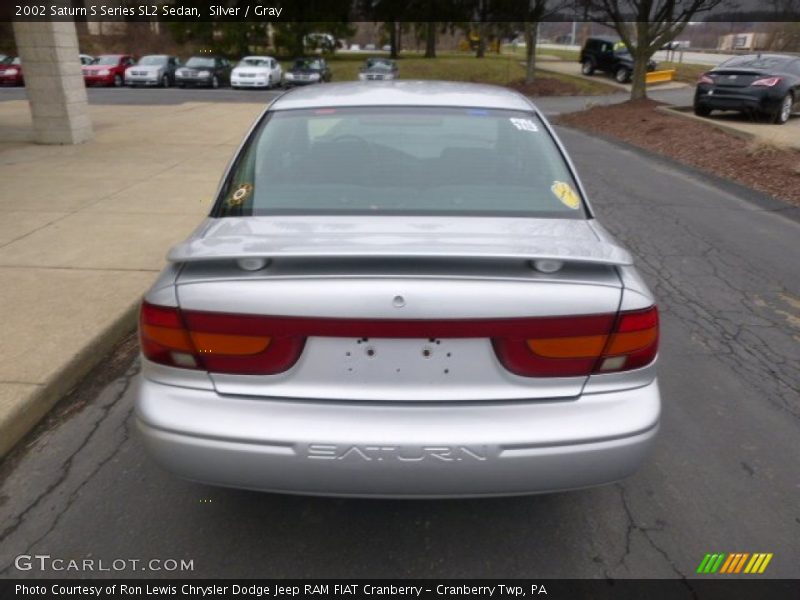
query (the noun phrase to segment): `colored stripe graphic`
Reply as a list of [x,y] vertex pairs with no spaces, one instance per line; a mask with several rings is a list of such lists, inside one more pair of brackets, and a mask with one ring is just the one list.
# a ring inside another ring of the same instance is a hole
[[695,573],[703,573],[707,572],[705,570],[710,560],[711,556],[712,555],[707,553],[704,557],[697,569]]
[[758,571],[759,574],[763,573],[771,560],[773,556],[773,553],[768,553],[765,557],[763,562],[762,562]]
[[739,573],[742,569],[746,560],[749,556],[749,553],[746,553],[742,554],[740,559],[736,567],[735,573]]
[[734,554],[730,554],[729,556],[728,554],[728,559],[724,563],[720,572],[722,573],[726,573],[730,567],[730,566],[733,561],[735,556]]
[[723,553],[707,553],[697,568],[696,573],[708,574],[737,574],[741,573],[748,574],[762,574],[773,557],[773,553],[733,553],[729,554]]

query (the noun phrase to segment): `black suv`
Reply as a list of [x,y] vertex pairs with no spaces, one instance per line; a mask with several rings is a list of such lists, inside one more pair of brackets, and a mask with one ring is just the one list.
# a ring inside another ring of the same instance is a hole
[[[622,41],[618,39],[605,37],[591,37],[586,40],[580,54],[581,71],[585,75],[592,75],[596,70],[611,74],[617,82],[622,83],[630,81],[633,70],[633,59]],[[647,71],[654,71],[657,63],[651,60],[648,64]]]

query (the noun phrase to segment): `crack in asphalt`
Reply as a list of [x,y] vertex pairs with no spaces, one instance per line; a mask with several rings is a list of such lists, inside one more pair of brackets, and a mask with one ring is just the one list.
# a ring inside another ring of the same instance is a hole
[[[693,339],[742,376],[745,381],[759,391],[769,403],[800,421],[800,406],[796,405],[800,392],[800,371],[793,366],[794,362],[773,348],[785,338],[785,348],[792,348],[790,324],[774,303],[782,301],[789,306],[786,296],[792,297],[792,293],[784,286],[769,280],[744,255],[733,256],[714,247],[681,216],[639,197],[635,189],[625,186],[624,178],[613,178],[613,174],[596,171],[594,175],[623,197],[638,199],[638,203],[621,203],[603,194],[601,190],[593,190],[593,194],[603,198],[604,223],[618,240],[627,246],[637,258],[637,266],[647,277],[663,313],[672,315],[682,321],[692,333]],[[627,227],[631,210],[637,208],[646,212],[649,218],[637,219],[637,227]],[[683,249],[663,252],[662,247],[674,244],[675,240],[681,240]],[[711,301],[710,294],[720,290],[715,299],[724,298],[724,308]],[[680,270],[673,263],[682,259],[694,262],[680,264]],[[759,294],[774,298],[771,302],[765,301]],[[658,223],[658,229],[646,227],[650,223]],[[713,313],[706,308],[714,306]]]
[[662,521],[657,527],[647,527],[637,524],[627,498],[625,486],[618,482],[615,486],[619,491],[621,504],[627,520],[627,524],[625,536],[625,548],[624,553],[617,563],[619,567],[625,565],[627,557],[631,555],[631,543],[633,535],[637,531],[641,533],[644,538],[653,549],[660,554],[670,567],[680,578],[682,582],[690,592],[693,598],[698,598],[697,594],[688,579],[686,574],[678,567],[673,559],[669,556],[668,552],[657,543],[649,533],[664,531],[664,524]]
[[[50,484],[39,494],[14,518],[14,522],[5,528],[0,536],[0,542],[4,541],[16,532],[27,521],[30,514],[47,498],[63,484],[68,480],[75,460],[89,444],[101,427],[112,410],[128,391],[133,380],[139,372],[140,368],[138,361],[118,380],[121,384],[120,388],[114,395],[109,402],[100,407],[101,413],[80,444],[62,463],[60,473],[56,480]],[[113,431],[123,430],[123,434],[118,443],[115,443],[111,453],[105,458],[97,462],[91,471],[70,494],[46,532],[30,543],[24,554],[29,554],[34,547],[48,536],[56,528],[62,517],[70,508],[84,487],[107,463],[115,457],[130,438],[130,431],[129,420],[135,408],[131,407],[125,414],[121,422]],[[0,570],[0,574],[7,574],[12,567],[13,562]]]

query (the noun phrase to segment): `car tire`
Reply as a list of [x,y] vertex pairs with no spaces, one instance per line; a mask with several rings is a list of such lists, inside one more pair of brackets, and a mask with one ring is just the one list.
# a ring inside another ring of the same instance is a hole
[[118,74],[114,76],[113,82],[113,86],[116,87],[122,87],[124,82],[123,81],[122,77]]
[[273,76],[269,75],[267,81],[266,89],[270,91],[273,87],[273,82],[272,77]]
[[594,74],[595,69],[594,64],[591,60],[584,60],[581,66],[581,73],[586,76],[590,76]]
[[162,88],[166,88],[170,87],[170,83],[168,75],[167,76],[166,74],[162,76],[161,81],[161,86]]
[[182,83],[178,83],[177,86],[181,89],[185,89],[186,85]]
[[630,70],[624,67],[619,67],[614,74],[614,79],[619,83],[627,83],[631,78],[631,74]]
[[212,77],[211,86],[214,90],[220,87],[220,83],[218,78],[216,75]]
[[698,104],[694,106],[694,115],[702,117],[709,117],[712,111],[709,107]]
[[791,115],[794,102],[794,99],[791,93],[787,93],[782,99],[778,107],[771,116],[772,116],[772,122],[776,124],[785,124],[789,119]]

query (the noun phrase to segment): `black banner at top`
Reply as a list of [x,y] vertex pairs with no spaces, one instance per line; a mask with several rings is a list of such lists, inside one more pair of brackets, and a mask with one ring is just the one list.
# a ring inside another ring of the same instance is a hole
[[761,22],[800,21],[800,0],[651,0],[490,0],[0,0],[0,21],[74,20],[79,21],[151,21],[175,22],[226,21],[278,22],[297,21],[320,22],[396,21],[421,22],[462,22],[595,21],[603,19],[603,5],[615,6],[623,20],[632,21],[678,18],[684,10],[699,8],[692,19],[699,21],[738,22]]

